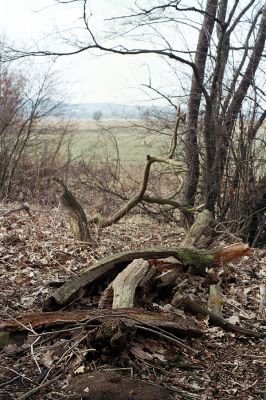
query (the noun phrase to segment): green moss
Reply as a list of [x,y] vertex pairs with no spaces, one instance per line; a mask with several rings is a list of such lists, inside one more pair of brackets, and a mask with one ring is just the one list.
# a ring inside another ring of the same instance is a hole
[[16,344],[20,346],[25,343],[26,339],[27,339],[28,333],[26,332],[7,332],[3,331],[5,332],[0,332],[0,349],[1,349],[10,344]]
[[13,342],[12,341],[10,337],[10,333],[8,332],[0,332],[0,348],[3,348],[9,344]]
[[213,263],[213,255],[212,255],[208,252],[206,250],[198,249],[191,247],[189,248],[178,248],[177,251],[179,258],[181,262],[187,265],[191,265],[196,267],[198,266],[202,266],[207,267]]

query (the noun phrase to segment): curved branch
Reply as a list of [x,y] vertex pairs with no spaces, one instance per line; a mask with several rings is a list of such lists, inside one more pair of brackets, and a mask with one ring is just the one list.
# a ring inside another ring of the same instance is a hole
[[152,197],[148,195],[144,195],[142,199],[144,201],[148,203],[154,204],[165,205],[169,205],[174,207],[178,209],[186,214],[191,214],[197,211],[196,208],[186,207],[188,206],[183,205],[176,201],[171,199],[167,199],[156,197]]

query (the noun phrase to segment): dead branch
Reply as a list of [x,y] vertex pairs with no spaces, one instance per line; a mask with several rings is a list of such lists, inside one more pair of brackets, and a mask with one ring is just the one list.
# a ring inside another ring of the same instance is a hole
[[107,227],[117,222],[128,213],[142,201],[164,205],[171,205],[178,209],[185,214],[192,214],[195,210],[180,204],[172,199],[166,200],[168,199],[153,198],[146,195],[146,191],[148,186],[150,171],[152,164],[156,162],[169,164],[175,166],[179,171],[183,171],[184,167],[183,163],[177,160],[173,159],[177,144],[177,137],[180,120],[182,119],[180,112],[180,107],[177,111],[176,121],[172,136],[170,147],[168,153],[164,155],[154,156],[147,155],[147,157],[143,173],[142,182],[138,191],[132,198],[127,201],[115,212],[111,215],[105,218],[98,215],[91,218],[88,222],[85,212],[73,195],[68,189],[61,179],[55,178],[54,181],[58,183],[63,189],[63,193],[59,199],[70,215],[71,219],[73,232],[76,237],[83,241],[91,240],[91,237],[88,225],[97,224],[100,229]]
[[58,178],[54,178],[53,180],[60,185],[63,191],[60,197],[60,202],[66,210],[70,216],[71,220],[71,224],[73,233],[76,238],[84,242],[93,241],[90,233],[87,219],[86,214],[84,210],[80,204],[74,196],[68,189],[66,185],[62,180]]
[[[210,322],[218,326],[219,326],[225,330],[248,336],[259,338],[264,338],[266,335],[266,333],[258,332],[238,326],[228,322],[223,318],[219,316],[214,312],[208,309],[201,305],[197,302],[188,297],[184,297],[181,301],[178,298],[178,303],[183,305],[186,309],[193,313],[207,315],[210,317]],[[174,298],[172,304],[176,306]]]
[[[104,228],[111,225],[115,223],[125,216],[126,214],[143,200],[143,197],[147,189],[149,179],[150,171],[152,164],[156,162],[165,163],[172,165],[182,170],[184,169],[183,163],[173,158],[177,143],[177,136],[179,125],[181,118],[180,111],[179,107],[177,111],[176,122],[175,127],[173,133],[170,147],[169,152],[165,155],[158,156],[154,157],[147,154],[147,159],[144,168],[143,176],[141,185],[136,195],[125,203],[120,209],[110,216],[104,219],[100,220],[97,218],[96,220],[92,219],[90,223],[97,222],[100,228]],[[182,212],[182,207],[180,207]]]
[[14,209],[9,210],[4,213],[3,213],[1,217],[6,217],[14,213],[16,213],[22,211],[26,211],[28,215],[32,218],[32,214],[31,214],[29,206],[28,206],[25,204],[21,205],[21,206]]
[[172,199],[166,199],[158,197],[153,197],[149,195],[145,194],[142,198],[143,201],[151,204],[168,205],[172,206],[178,209],[184,213],[187,214],[192,214],[198,210],[196,208],[188,207],[187,207]]
[[234,262],[240,259],[245,256],[252,256],[254,252],[254,249],[250,248],[248,244],[238,243],[231,245],[221,249],[215,250],[213,254],[214,256],[214,264],[217,265],[225,265],[231,262]]
[[145,276],[149,269],[149,264],[147,260],[141,259],[136,259],[131,263],[120,273],[117,276],[112,282],[113,294],[113,303],[112,308],[129,308],[133,307],[134,303],[135,292],[138,285]]
[[87,287],[97,279],[103,278],[112,271],[121,272],[121,267],[137,258],[150,259],[158,259],[172,256],[178,259],[182,264],[193,266],[200,274],[205,273],[206,268],[216,266],[237,260],[243,256],[253,254],[253,250],[247,245],[243,244],[236,244],[225,248],[212,251],[207,251],[195,248],[175,247],[159,247],[130,250],[109,256],[93,264],[81,274],[68,281],[45,300],[44,309],[48,311],[59,308],[68,303],[78,295],[80,289]]
[[181,317],[171,312],[156,312],[134,308],[127,309],[80,310],[65,312],[42,312],[23,315],[18,317],[15,321],[15,318],[1,321],[0,326],[0,331],[25,331],[29,327],[34,330],[43,328],[63,326],[73,324],[91,322],[100,323],[103,321],[119,320],[123,321],[126,325],[131,326],[139,325],[140,326],[152,326],[155,328],[161,328],[170,329],[174,333],[184,335],[201,335],[204,333],[197,323],[192,319]]
[[204,272],[206,267],[213,265],[213,255],[206,251],[194,248],[172,247],[154,247],[127,251],[119,253],[106,257],[92,265],[80,275],[68,281],[54,292],[51,296],[49,296],[44,305],[44,309],[48,311],[51,310],[56,309],[66,304],[76,297],[81,289],[87,287],[97,279],[105,277],[112,270],[121,270],[121,265],[131,262],[136,258],[151,259],[165,258],[171,256],[173,256],[186,265],[191,265],[198,269],[201,273]]

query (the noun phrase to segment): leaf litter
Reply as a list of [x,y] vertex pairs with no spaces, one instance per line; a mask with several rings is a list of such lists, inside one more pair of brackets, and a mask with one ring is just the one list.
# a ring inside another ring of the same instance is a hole
[[[201,323],[206,333],[200,338],[195,337],[183,338],[184,342],[197,352],[192,354],[182,350],[173,342],[138,332],[131,343],[119,354],[108,354],[90,347],[82,326],[69,326],[59,330],[36,332],[29,328],[26,340],[22,334],[14,334],[10,343],[3,345],[0,351],[0,398],[4,400],[29,398],[34,399],[57,399],[68,398],[65,389],[70,379],[85,372],[100,371],[116,371],[125,376],[136,377],[144,381],[171,389],[173,399],[264,399],[265,389],[264,367],[266,362],[265,349],[266,344],[263,340],[243,337],[223,330],[210,324],[207,317]],[[71,237],[68,222],[58,209],[34,209],[32,219],[26,214],[22,213],[0,220],[0,261],[1,275],[0,290],[1,320],[12,318],[22,314],[41,310],[44,299],[59,285],[79,273],[92,263],[108,255],[125,250],[155,246],[179,246],[183,237],[183,230],[177,230],[175,225],[155,223],[145,216],[139,215],[130,216],[113,226],[105,229],[97,238],[96,246],[77,242]],[[252,257],[244,259],[221,272],[223,299],[223,314],[228,321],[253,329],[262,330],[265,323],[265,314],[260,308],[260,288],[265,278],[266,252],[257,250]],[[200,298],[203,304],[207,304],[209,287],[204,278],[198,276],[188,275],[177,278],[177,285],[181,285],[184,293],[192,294]],[[82,299],[78,307],[89,307],[98,300],[96,295]],[[157,307],[167,306],[167,294],[164,303]],[[33,390],[41,386],[41,390]],[[180,308],[177,312],[184,313]]]

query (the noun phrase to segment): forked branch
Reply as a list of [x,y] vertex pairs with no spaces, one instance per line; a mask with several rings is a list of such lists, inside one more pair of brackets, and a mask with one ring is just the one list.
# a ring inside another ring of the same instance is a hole
[[176,207],[186,214],[193,212],[193,209],[186,207],[171,199],[166,199],[149,197],[146,193],[149,180],[151,165],[156,162],[169,164],[174,166],[177,171],[183,171],[183,163],[173,158],[177,145],[177,137],[179,125],[181,118],[180,107],[178,107],[175,125],[168,153],[163,155],[155,156],[146,155],[147,157],[143,173],[142,181],[138,191],[132,198],[127,201],[115,212],[106,218],[102,218],[98,215],[87,221],[85,212],[73,195],[62,181],[57,178],[53,179],[63,188],[63,193],[60,198],[61,202],[70,214],[73,228],[75,236],[78,236],[80,240],[85,241],[91,240],[89,229],[90,225],[97,224],[99,229],[107,227],[118,221],[142,201],[164,205],[168,205]]

